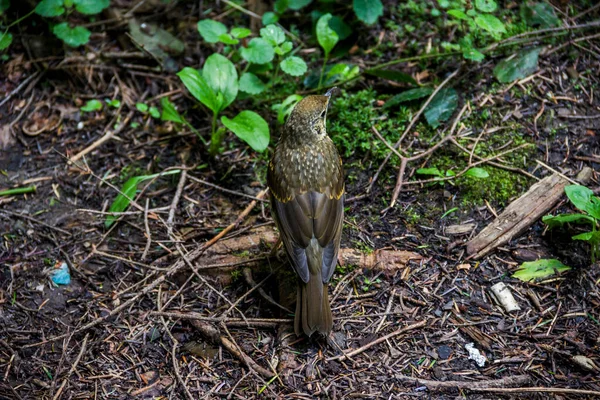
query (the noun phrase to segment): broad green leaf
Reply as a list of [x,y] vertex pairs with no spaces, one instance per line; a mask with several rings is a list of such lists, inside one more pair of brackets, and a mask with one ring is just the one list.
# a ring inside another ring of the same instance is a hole
[[550,228],[559,227],[566,223],[594,223],[594,219],[589,216],[584,214],[560,214],[555,216],[547,215],[542,218],[542,222],[548,225]]
[[587,206],[585,211],[586,211],[594,218],[598,220],[600,220],[600,199],[595,196],[590,197],[590,201]]
[[262,17],[262,24],[266,26],[267,25],[271,24],[275,24],[279,19],[279,17],[276,13],[272,12],[268,11],[270,12],[265,12]]
[[409,83],[413,85],[417,85],[417,82],[408,74],[396,70],[374,69],[364,70],[364,73],[370,75],[397,82],[404,83]]
[[252,148],[256,151],[261,152],[265,150],[269,144],[270,138],[269,128],[267,122],[259,115],[252,111],[244,110],[231,120],[224,115],[221,119],[222,124],[233,132],[237,136],[248,144]]
[[219,35],[219,41],[222,43],[229,45],[235,45],[239,43],[239,40],[234,38],[233,36],[228,33],[224,33],[224,34]]
[[438,170],[440,169],[433,167],[431,168],[421,168],[417,169],[416,173],[422,175],[431,175],[441,177],[445,176]]
[[331,51],[337,43],[339,39],[338,35],[334,30],[330,28],[329,23],[332,17],[332,15],[328,13],[320,17],[318,21],[316,26],[316,30],[317,38],[318,42],[323,49],[327,58]]
[[291,51],[293,46],[291,42],[289,41],[285,41],[285,42],[280,45],[281,46],[276,46],[274,49],[275,53],[279,55],[284,55]]
[[541,259],[533,262],[524,262],[512,276],[525,282],[537,279],[542,279],[571,269],[570,267],[563,264],[559,261],[555,259]]
[[307,65],[300,57],[294,56],[290,56],[283,60],[280,65],[281,69],[286,73],[292,76],[300,76],[306,73],[307,69]]
[[486,31],[491,33],[495,35],[502,33],[507,33],[504,24],[499,19],[492,15],[488,14],[478,14],[475,18],[475,23],[480,27]]
[[35,9],[36,13],[44,17],[55,17],[64,14],[65,10],[63,4],[63,0],[43,0],[39,2]]
[[96,99],[91,99],[93,100],[88,100],[85,105],[80,108],[82,111],[87,112],[97,111],[101,110],[103,106],[102,102]]
[[67,22],[63,22],[54,26],[53,33],[66,44],[72,47],[77,47],[88,43],[91,33],[88,29],[82,26],[78,26],[71,28]]
[[497,3],[493,0],[475,0],[475,6],[479,11],[483,12],[490,13],[494,12],[497,8]]
[[574,240],[589,241],[588,242],[592,240],[594,236],[594,232],[586,232],[579,234],[571,237]]
[[[120,193],[117,196],[111,205],[109,212],[124,212],[134,198],[137,190],[137,185],[145,180],[153,179],[160,176],[178,174],[181,170],[172,170],[159,174],[146,175],[133,177],[127,180],[123,186]],[[105,221],[105,227],[108,228],[116,221],[118,217],[113,215],[108,215]]]
[[447,11],[448,15],[460,20],[470,20],[471,18],[461,10],[456,9],[452,9]]
[[449,88],[445,88],[440,90],[425,109],[424,114],[427,121],[431,127],[436,128],[440,125],[440,123],[447,120],[452,115],[458,104],[458,95],[455,89]]
[[162,112],[160,117],[162,121],[170,121],[178,123],[184,123],[186,122],[176,109],[173,103],[169,101],[168,97],[164,97],[160,100],[162,108]]
[[261,37],[271,44],[273,46],[279,45],[285,41],[285,33],[281,28],[274,24],[270,24],[265,27],[260,29],[260,33]]
[[265,91],[267,87],[265,83],[259,79],[256,75],[251,73],[247,72],[242,75],[239,81],[239,90],[251,94],[259,94]]
[[10,0],[0,0],[0,13],[4,13],[10,6]]
[[146,113],[147,112],[149,107],[148,105],[144,103],[138,103],[140,102],[136,103],[136,109],[141,112],[144,113]]
[[282,14],[288,9],[289,5],[289,0],[276,0],[273,6],[274,11],[279,14]]
[[353,9],[358,19],[367,24],[370,25],[375,23],[379,17],[383,15],[383,6],[381,0],[353,0]]
[[311,0],[288,0],[288,8],[296,11],[301,9],[308,5],[313,1]]
[[222,93],[223,100],[220,104],[219,111],[223,110],[233,102],[237,96],[238,92],[238,75],[234,65],[229,59],[217,53],[215,53],[207,58],[203,68],[202,74],[208,84],[217,95]]
[[9,32],[4,32],[3,32],[1,37],[0,35],[0,51],[5,49],[9,47],[13,40],[13,35]]
[[219,36],[223,34],[227,33],[227,27],[223,23],[209,19],[205,19],[198,22],[197,27],[200,34],[205,41],[209,43],[215,43],[219,42]]
[[461,47],[461,50],[464,58],[470,60],[477,62],[481,61],[485,58],[484,54],[483,54],[476,49],[472,47]]
[[117,99],[109,100],[111,99],[105,99],[106,104],[114,108],[119,108],[121,104],[121,101]]
[[[206,80],[195,68],[185,67],[177,74],[180,78],[186,87],[194,97],[207,107],[213,111],[213,113],[218,113],[221,108],[221,102],[218,102],[217,95],[210,85],[208,84]],[[177,122],[184,122],[182,121],[174,121]],[[163,116],[164,114],[164,108],[163,110]]]
[[530,4],[526,2],[523,2],[520,12],[522,17],[530,27],[538,26],[543,29],[556,27],[561,25],[561,21],[556,15],[552,6],[546,2],[542,2]]
[[428,87],[423,87],[407,90],[395,96],[390,99],[385,103],[384,108],[389,108],[397,105],[401,103],[410,101],[429,96],[433,91],[433,89]]
[[474,167],[472,168],[471,168],[465,172],[465,176],[468,176],[478,178],[487,178],[489,177],[489,173],[484,169],[482,168]]
[[343,19],[339,17],[334,15],[329,22],[329,27],[335,31],[338,34],[339,40],[343,40],[349,37],[352,33],[352,29],[349,25],[345,23]]
[[510,57],[502,61],[494,68],[493,73],[500,83],[510,83],[515,80],[524,78],[532,74],[537,70],[538,64],[538,58],[541,48],[534,48],[521,51],[514,57],[510,58]]
[[73,2],[77,11],[83,14],[89,15],[93,15],[98,14],[108,7],[110,4],[110,0],[73,0]]
[[564,190],[567,196],[573,205],[580,210],[586,211],[591,198],[593,195],[593,191],[585,186],[579,185],[567,185]]
[[236,27],[231,30],[231,34],[234,38],[241,39],[247,37],[251,34],[251,30],[246,28],[242,28]]
[[240,52],[241,56],[246,60],[251,63],[258,64],[265,64],[272,61],[274,57],[274,50],[272,45],[263,38],[252,38],[248,44],[248,47],[241,47]]

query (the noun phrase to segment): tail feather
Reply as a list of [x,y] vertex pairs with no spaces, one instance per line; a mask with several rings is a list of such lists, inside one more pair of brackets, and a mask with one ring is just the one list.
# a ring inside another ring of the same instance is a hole
[[310,337],[314,332],[318,332],[324,335],[328,335],[331,331],[333,326],[332,315],[328,295],[328,285],[323,283],[320,275],[311,275],[307,283],[299,282],[297,294],[297,302],[295,318],[295,332],[298,336],[302,332]]

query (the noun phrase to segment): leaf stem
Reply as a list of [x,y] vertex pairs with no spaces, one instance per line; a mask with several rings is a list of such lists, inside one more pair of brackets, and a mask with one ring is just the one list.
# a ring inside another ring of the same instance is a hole
[[322,82],[324,73],[325,67],[327,63],[329,55],[330,54],[326,53],[324,59],[322,66],[319,80],[318,89],[321,89]]

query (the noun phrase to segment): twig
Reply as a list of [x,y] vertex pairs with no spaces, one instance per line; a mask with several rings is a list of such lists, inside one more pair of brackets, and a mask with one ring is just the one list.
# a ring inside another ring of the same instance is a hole
[[[426,108],[433,99],[442,88],[453,78],[457,75],[461,68],[459,68],[447,77],[432,93],[429,97],[423,104],[419,110],[415,115],[399,139],[392,148],[397,149],[405,137],[412,128]],[[367,193],[370,193],[379,175],[389,160],[392,153],[388,153],[388,154],[382,163],[379,167],[367,189]]]
[[494,391],[498,388],[505,388],[508,386],[514,386],[523,385],[529,383],[531,379],[528,375],[522,375],[510,376],[500,379],[476,381],[438,381],[416,378],[400,374],[396,374],[396,378],[400,381],[409,383],[420,386],[425,386],[431,390],[455,390],[488,391],[486,390]]
[[263,202],[267,202],[269,200],[267,200],[253,196],[240,192],[228,189],[222,187],[209,182],[205,181],[201,179],[190,175],[189,178],[191,180],[202,184],[216,189],[226,193],[232,194],[237,196],[244,197]]
[[187,175],[187,171],[184,167],[182,170],[176,192],[170,207],[167,222],[167,227],[170,235],[172,232],[172,227],[176,209],[184,187]]
[[563,174],[549,166],[543,162],[539,160],[536,160],[537,163],[550,171],[557,174],[571,183],[576,185],[579,184],[572,179]]
[[592,396],[596,398],[600,398],[600,391],[586,390],[582,389],[560,388],[536,387],[524,387],[520,388],[485,388],[475,389],[475,391],[486,392],[509,393],[519,393],[528,392],[539,393],[537,392],[546,393],[574,394],[584,395],[588,395]]
[[1,107],[7,102],[16,94],[23,89],[23,87],[36,78],[36,82],[40,77],[41,79],[42,74],[39,70],[26,79],[18,86],[12,91],[8,94],[5,97],[1,102],[0,100],[0,107]]
[[21,214],[16,213],[6,210],[2,210],[0,213],[5,213],[12,216],[25,219],[48,228],[64,234],[69,236],[73,235],[69,232],[60,228],[53,226],[50,225],[42,221],[32,217]]
[[149,198],[146,198],[146,200],[144,212],[144,225],[147,238],[146,244],[144,250],[142,254],[141,259],[143,261],[145,260],[147,256],[151,246],[152,240],[151,234],[149,226],[148,218]]
[[427,324],[428,320],[424,320],[397,330],[389,334],[379,338],[359,348],[344,354],[337,356],[328,358],[327,361],[334,361],[341,360],[345,358],[349,358],[361,353],[376,345],[386,341],[394,337],[412,330],[420,328]]

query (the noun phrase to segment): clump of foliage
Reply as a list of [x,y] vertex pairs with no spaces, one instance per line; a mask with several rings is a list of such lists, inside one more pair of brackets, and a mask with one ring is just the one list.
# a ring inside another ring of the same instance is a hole
[[[368,25],[374,24],[383,14],[384,9],[381,0],[352,0],[352,8],[357,18],[361,21]],[[274,4],[274,10],[264,14],[262,18],[263,24],[276,23],[285,12],[289,10],[294,11],[298,11],[313,3],[313,0],[276,0]],[[329,1],[321,3],[334,3]]]
[[[34,10],[8,25],[1,34],[0,39],[0,50],[4,50],[12,43],[13,37],[8,29],[35,13],[45,18],[51,18],[50,23],[52,32],[67,45],[73,47],[78,47],[88,43],[92,33],[84,26],[73,26],[66,20],[71,13],[76,12],[90,16],[97,15],[110,5],[110,0],[42,0],[37,5]],[[10,7],[10,0],[0,0],[0,16]]]
[[567,223],[589,224],[590,230],[586,232],[578,234],[572,237],[573,240],[578,240],[586,242],[590,245],[590,253],[592,264],[600,257],[600,233],[598,226],[600,219],[600,198],[594,195],[593,191],[586,187],[581,185],[569,185],[565,187],[565,192],[571,203],[582,213],[560,214],[555,216],[549,215],[543,217],[542,221],[551,228],[560,227]]

